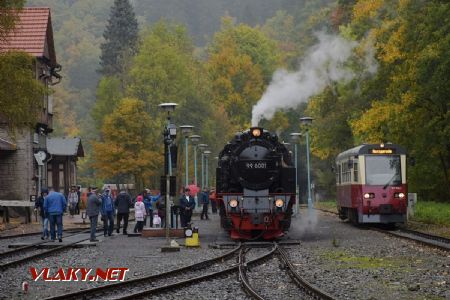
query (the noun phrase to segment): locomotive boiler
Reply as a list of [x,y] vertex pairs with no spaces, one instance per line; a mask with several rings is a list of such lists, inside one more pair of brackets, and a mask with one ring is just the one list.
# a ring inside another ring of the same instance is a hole
[[216,186],[222,227],[229,232],[232,239],[248,240],[253,239],[275,239],[281,237],[288,231],[291,222],[292,208],[295,202],[295,174],[296,170],[292,163],[291,155],[284,145],[279,141],[277,135],[258,127],[253,127],[246,131],[237,134],[224,148],[220,153],[216,173]]

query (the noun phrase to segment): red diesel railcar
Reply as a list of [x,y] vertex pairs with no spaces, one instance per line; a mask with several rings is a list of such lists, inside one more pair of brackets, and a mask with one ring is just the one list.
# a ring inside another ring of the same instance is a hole
[[339,154],[336,159],[337,208],[341,219],[348,219],[353,223],[382,223],[389,224],[402,223],[406,221],[407,207],[406,153],[405,149],[400,146],[388,143],[389,144],[365,144],[348,150]]

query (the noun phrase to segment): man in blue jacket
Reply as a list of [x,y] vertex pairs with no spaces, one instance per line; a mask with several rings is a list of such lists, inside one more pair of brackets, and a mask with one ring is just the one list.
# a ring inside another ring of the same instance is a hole
[[51,188],[49,194],[45,198],[44,203],[44,207],[45,215],[48,217],[50,225],[50,231],[51,241],[54,242],[56,238],[55,229],[55,225],[57,226],[57,230],[59,242],[62,242],[63,222],[63,213],[66,209],[67,204],[66,199],[62,193],[56,192]]
[[114,226],[114,221],[115,209],[114,204],[112,198],[110,194],[110,190],[106,189],[102,195],[100,197],[102,202],[101,207],[101,213],[104,226],[104,236],[111,236],[113,232]]

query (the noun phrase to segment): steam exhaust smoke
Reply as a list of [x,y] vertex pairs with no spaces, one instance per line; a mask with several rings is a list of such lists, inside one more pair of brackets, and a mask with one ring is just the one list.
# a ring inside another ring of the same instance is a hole
[[[303,102],[307,102],[310,97],[319,93],[327,86],[331,83],[341,81],[347,82],[352,79],[355,75],[351,70],[345,68],[344,64],[352,54],[352,50],[359,44],[357,42],[347,40],[342,37],[321,32],[316,34],[320,42],[311,48],[303,61],[301,62],[299,70],[295,72],[291,72],[281,69],[276,71],[273,76],[272,81],[265,92],[262,97],[253,108],[252,113],[252,126],[258,126],[261,119],[271,119],[277,110],[284,109],[294,108]],[[374,60],[369,57],[366,57],[367,70],[371,73],[376,71],[376,64]],[[366,52],[373,57],[373,51]]]

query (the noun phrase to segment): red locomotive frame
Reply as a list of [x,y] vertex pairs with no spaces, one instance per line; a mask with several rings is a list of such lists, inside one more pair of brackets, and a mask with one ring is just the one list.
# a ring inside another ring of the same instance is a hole
[[[235,210],[228,209],[228,210],[223,209],[221,217],[222,221],[222,227],[229,232],[231,239],[236,240],[252,240],[256,239],[271,240],[277,239],[283,237],[289,228],[290,225],[292,208],[296,201],[295,194],[269,194],[269,199],[261,199],[273,204],[278,199],[282,199],[285,203],[283,210],[273,205],[267,212],[258,214],[258,217],[263,219],[263,222],[254,222],[251,216],[256,216],[252,211],[241,207]],[[219,205],[226,207],[231,199],[237,198],[244,202],[243,193],[222,193],[218,195]]]
[[380,223],[389,224],[402,223],[406,222],[407,206],[406,156],[406,151],[400,146],[392,144],[365,144],[340,153],[336,159],[337,208],[341,219],[349,219],[353,224],[370,223]]

